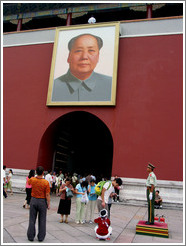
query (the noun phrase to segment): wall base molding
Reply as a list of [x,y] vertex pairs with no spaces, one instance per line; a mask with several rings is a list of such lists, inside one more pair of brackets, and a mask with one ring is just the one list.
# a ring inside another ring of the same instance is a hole
[[[147,206],[146,193],[146,189],[145,182],[146,184],[146,179],[127,178],[121,178],[123,182],[120,192],[120,204],[126,205],[143,206]],[[160,190],[160,196],[162,197],[163,201],[163,208],[176,209],[182,209],[183,207],[183,182],[181,181],[176,181],[158,180],[156,190]],[[16,169],[12,168],[14,173],[12,177],[12,186],[13,192],[24,193],[25,193],[25,188],[26,178],[28,175],[30,170]],[[8,173],[9,167],[6,172]],[[112,179],[114,178],[113,176]]]
[[[123,184],[121,188],[120,193],[121,202],[127,205],[138,205],[145,206],[147,205],[146,192],[146,187],[145,185],[146,179],[123,178],[122,178]],[[178,209],[183,208],[183,182],[179,181],[157,180],[157,185],[156,190],[159,190],[161,196],[163,200],[163,207],[166,208],[171,208]]]

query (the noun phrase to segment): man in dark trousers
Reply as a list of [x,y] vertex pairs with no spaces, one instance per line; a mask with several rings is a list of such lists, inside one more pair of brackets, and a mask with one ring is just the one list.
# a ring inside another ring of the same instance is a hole
[[[109,181],[109,180],[104,184],[102,189],[101,194],[102,195],[98,196],[97,203],[98,213],[99,211],[99,214],[102,209],[106,209],[108,212],[109,210],[108,206],[109,198],[112,192],[112,195],[116,193],[114,193],[114,188],[118,187],[122,185],[122,181],[121,178],[117,178],[117,179],[112,180],[114,181]],[[110,219],[110,213],[108,218]]]
[[153,225],[154,223],[154,211],[155,195],[155,189],[157,181],[156,176],[153,171],[155,167],[153,164],[149,163],[147,167],[147,172],[149,173],[148,177],[146,181],[147,191],[148,210],[148,221],[145,223],[148,225]]
[[35,225],[37,216],[38,214],[38,233],[37,237],[40,242],[44,240],[46,233],[46,222],[47,208],[50,209],[50,189],[49,182],[43,178],[44,173],[44,169],[42,166],[38,166],[36,170],[37,177],[33,177],[28,181],[29,185],[32,185],[32,189],[31,196],[32,196],[30,204],[29,224],[27,232],[27,236],[29,241],[34,241],[34,239],[36,232]]

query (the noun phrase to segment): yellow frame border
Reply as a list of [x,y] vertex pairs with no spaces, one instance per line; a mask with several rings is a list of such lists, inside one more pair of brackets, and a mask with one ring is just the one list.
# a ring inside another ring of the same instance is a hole
[[[89,24],[74,26],[57,27],[56,30],[53,51],[51,66],[48,90],[47,101],[46,105],[49,106],[102,106],[106,105],[115,106],[116,104],[116,99],[117,79],[118,60],[119,40],[119,26],[120,22],[108,22],[110,23],[93,24]],[[114,51],[113,72],[112,83],[111,100],[109,101],[68,101],[52,102],[51,97],[52,99],[52,92],[54,80],[54,74],[56,57],[58,44],[59,32],[66,30],[72,29],[77,29],[94,28],[98,27],[98,28],[102,27],[106,27],[109,26],[114,26],[115,28],[115,38]]]

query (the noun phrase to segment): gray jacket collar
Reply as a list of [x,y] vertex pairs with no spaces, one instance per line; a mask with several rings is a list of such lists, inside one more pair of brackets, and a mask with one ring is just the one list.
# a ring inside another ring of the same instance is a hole
[[70,70],[68,70],[65,82],[66,82],[68,86],[71,93],[73,93],[73,92],[78,90],[80,86],[83,86],[86,90],[91,91],[94,89],[96,82],[95,76],[95,72],[92,72],[91,76],[88,79],[84,80],[83,81],[77,78],[71,74]]

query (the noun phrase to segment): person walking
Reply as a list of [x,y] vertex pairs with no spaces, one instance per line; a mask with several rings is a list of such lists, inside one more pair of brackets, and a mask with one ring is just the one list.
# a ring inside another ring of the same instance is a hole
[[95,188],[96,186],[95,181],[96,180],[92,179],[91,178],[90,183],[88,186],[88,195],[89,201],[87,205],[87,208],[85,214],[85,222],[93,223],[93,219],[96,205],[97,197],[96,193],[95,192]]
[[5,190],[6,194],[8,190],[10,190],[10,194],[13,195],[12,188],[12,177],[13,173],[12,169],[9,169],[9,173],[7,177],[6,185],[5,188],[6,186]]
[[76,223],[79,224],[79,223],[84,224],[83,218],[84,216],[85,202],[82,202],[82,195],[85,195],[85,192],[87,192],[87,188],[88,184],[87,181],[82,181],[82,183],[77,184],[75,188],[76,198]]
[[56,196],[60,196],[59,190],[62,183],[61,177],[58,175],[56,177],[56,184],[55,182],[56,190]]
[[28,182],[29,179],[35,176],[35,170],[31,169],[28,176],[26,178],[26,197],[25,201],[23,205],[23,208],[29,208],[30,204],[31,197],[32,185],[29,185]]
[[50,192],[52,192],[52,174],[51,176],[52,172],[53,171],[49,170],[45,177],[45,178],[49,183],[50,188]]
[[[71,207],[71,197],[68,197],[67,194],[67,190],[70,189],[73,193],[74,191],[74,189],[72,185],[71,186],[71,181],[68,177],[65,181],[65,183],[61,185],[60,189],[59,190],[60,194],[61,192],[60,200],[57,213],[60,214],[61,214],[61,218],[60,223],[64,223],[62,222],[68,223],[68,215],[70,215]],[[63,220],[64,214],[65,216],[65,220]]]
[[51,193],[57,194],[56,193],[56,184],[55,186],[56,182],[56,176],[57,178],[55,170],[52,174],[52,184]]
[[64,175],[62,169],[60,169],[59,174],[59,178],[60,176],[61,180],[64,180]]
[[31,196],[32,196],[30,204],[29,223],[28,229],[27,232],[27,236],[29,241],[34,241],[35,233],[36,235],[36,230],[35,225],[37,216],[38,214],[38,233],[37,238],[38,236],[38,241],[43,241],[46,235],[46,222],[47,208],[50,209],[50,189],[49,182],[43,178],[44,173],[44,169],[42,166],[38,166],[36,170],[36,172],[37,176],[29,179],[28,182],[29,185],[32,185],[32,189]]
[[157,180],[156,176],[153,171],[155,167],[153,164],[149,163],[147,167],[147,172],[149,173],[148,177],[146,181],[147,190],[147,194],[148,210],[148,220],[145,224],[149,225],[153,225],[154,223],[154,211],[155,195],[155,189],[157,182]]

